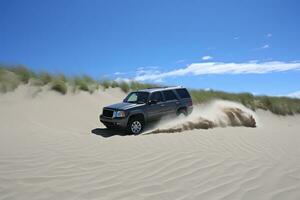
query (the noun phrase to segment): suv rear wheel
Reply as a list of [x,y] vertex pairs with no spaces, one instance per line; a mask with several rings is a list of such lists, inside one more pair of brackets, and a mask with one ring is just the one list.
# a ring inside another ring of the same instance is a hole
[[177,110],[176,115],[179,116],[181,115],[188,116],[187,110],[184,108],[180,108],[182,109]]
[[134,117],[130,119],[127,125],[127,128],[130,133],[137,135],[141,133],[144,127],[144,120],[140,117]]

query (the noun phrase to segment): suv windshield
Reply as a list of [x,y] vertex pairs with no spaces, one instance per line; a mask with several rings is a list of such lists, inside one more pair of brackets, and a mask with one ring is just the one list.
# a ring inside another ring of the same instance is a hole
[[149,93],[147,92],[133,92],[129,94],[124,100],[124,102],[131,103],[141,103],[139,104],[147,103],[149,95]]

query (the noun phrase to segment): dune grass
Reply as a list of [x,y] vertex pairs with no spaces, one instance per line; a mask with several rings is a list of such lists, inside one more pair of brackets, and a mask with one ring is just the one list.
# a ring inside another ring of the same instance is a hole
[[207,102],[211,100],[218,99],[233,101],[240,103],[249,108],[253,110],[261,109],[270,111],[275,114],[282,115],[287,115],[300,114],[300,99],[294,98],[285,97],[263,96],[256,96],[249,93],[231,93],[211,90],[207,91],[203,90],[191,90],[190,92],[192,96],[194,103],[203,103]]
[[102,80],[100,81],[100,85],[103,85],[101,86],[105,89],[104,90],[109,88],[110,86],[111,88],[112,82],[112,81],[105,79],[106,80]]
[[4,93],[7,92],[11,91],[17,88],[20,83],[19,77],[14,73],[6,70],[4,68],[0,68],[0,92]]
[[53,79],[52,75],[48,74],[50,73],[44,72],[40,72],[42,73],[38,74],[38,79],[40,80],[43,85],[45,85],[49,84],[52,80]]
[[32,71],[27,69],[25,66],[21,65],[14,65],[16,66],[11,66],[10,70],[8,70],[14,73],[14,74],[18,76],[20,81],[24,83],[28,83],[31,78],[35,78],[36,76],[36,74]]
[[218,99],[233,101],[238,102],[253,110],[256,108],[254,95],[253,95],[249,93],[230,93],[221,91],[207,90],[209,91],[203,90],[191,90],[190,92],[192,96],[194,102],[199,103],[207,102],[211,100]]
[[84,91],[90,92],[92,93],[93,91],[89,86],[93,84],[94,82],[94,80],[87,76],[82,76],[80,77],[76,77],[72,79],[73,83],[76,88],[76,89]]
[[[49,88],[64,95],[70,88],[73,92],[82,91],[92,93],[97,90],[101,86],[104,90],[110,88],[120,88],[123,92],[127,93],[131,91],[148,88],[159,87],[160,85],[136,82],[137,81],[120,81],[104,80],[98,81],[86,75],[73,77],[67,77],[62,74],[50,74],[46,72],[35,73],[35,72],[21,65],[0,65],[0,92],[4,93],[7,92],[12,91],[17,88],[21,84],[32,84],[36,86],[42,86],[49,85]],[[256,96],[250,93],[233,93],[211,90],[190,90],[190,91],[194,104],[201,104],[216,99],[228,100],[240,103],[253,110],[261,109],[268,110],[275,114],[282,115],[287,115],[300,114],[300,99],[286,97]]]
[[124,92],[126,93],[132,90],[132,91],[142,89],[157,87],[160,87],[160,85],[154,84],[145,83],[141,83],[136,81],[113,81],[105,79],[105,80],[100,81],[100,85],[105,89],[112,88],[119,88]]
[[65,82],[63,80],[59,79],[55,79],[50,83],[51,85],[51,89],[58,92],[62,94],[66,94],[67,92],[67,86]]

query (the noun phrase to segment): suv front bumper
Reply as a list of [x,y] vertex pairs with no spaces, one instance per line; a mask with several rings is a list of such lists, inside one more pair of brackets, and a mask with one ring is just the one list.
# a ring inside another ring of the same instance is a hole
[[116,127],[125,128],[127,127],[127,123],[128,119],[126,118],[114,118],[106,117],[102,115],[100,115],[99,118],[101,123],[105,124],[104,125]]

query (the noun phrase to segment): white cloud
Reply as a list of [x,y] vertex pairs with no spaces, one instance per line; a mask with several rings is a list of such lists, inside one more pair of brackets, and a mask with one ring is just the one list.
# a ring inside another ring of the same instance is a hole
[[266,49],[270,47],[268,44],[266,44],[261,47],[258,49]]
[[265,45],[259,47],[252,50],[261,50],[265,49],[270,48],[270,45],[269,44],[265,44]]
[[267,37],[272,37],[272,35],[273,34],[269,33],[268,32]]
[[214,58],[210,56],[209,56],[204,56],[203,55],[202,60],[210,60]]
[[165,78],[170,77],[175,77],[189,75],[193,75],[216,74],[260,74],[276,72],[280,72],[292,70],[300,70],[300,62],[285,62],[277,61],[261,62],[257,62],[251,61],[253,62],[237,63],[210,62],[198,63],[193,63],[184,68],[181,68],[169,71],[161,72],[163,71],[155,70],[143,71],[142,73],[138,72],[134,78],[134,80],[139,81],[146,81],[148,80],[153,81],[157,81],[157,80],[161,81]]
[[120,72],[115,72],[114,75],[118,75],[125,74]]
[[251,60],[247,62],[251,63],[258,63],[260,61],[258,60]]
[[139,76],[146,74],[153,74],[161,72],[155,68],[149,67],[151,68],[147,68],[143,67],[145,68],[138,68],[136,72],[136,75]]
[[127,82],[127,83],[131,81],[132,81],[132,79],[119,77],[115,79],[115,81],[120,83],[121,82]]
[[208,47],[207,50],[213,50],[217,48],[214,47]]
[[291,93],[287,95],[288,97],[299,98],[300,98],[300,91],[296,91],[296,92]]
[[[124,73],[120,72],[115,72],[114,75],[119,76],[114,79],[114,80],[118,82],[125,82],[136,81],[140,81],[138,77],[142,77],[146,76],[150,74],[157,74],[161,72],[158,70],[158,66],[147,66],[145,67],[140,67],[136,68],[136,70],[137,71]],[[157,79],[150,80],[158,83],[160,82],[163,82],[163,80],[159,78],[155,78]],[[123,76],[126,75],[126,77]]]
[[176,63],[182,63],[186,61],[183,59],[179,60],[177,60]]

